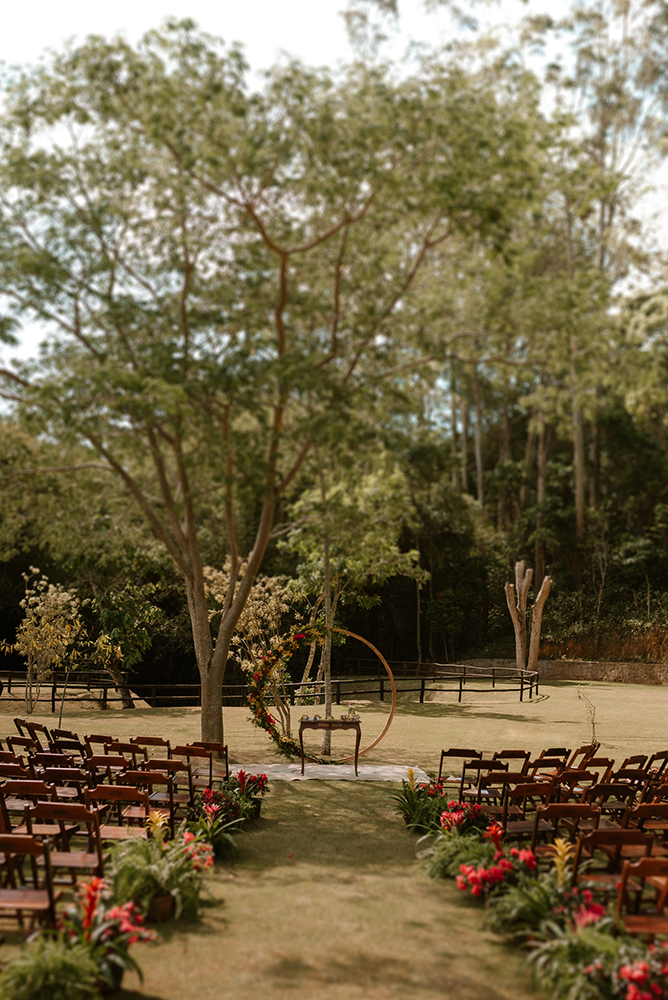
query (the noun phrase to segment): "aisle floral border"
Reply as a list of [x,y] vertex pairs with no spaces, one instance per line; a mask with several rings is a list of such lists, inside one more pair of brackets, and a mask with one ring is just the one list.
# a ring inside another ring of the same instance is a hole
[[253,725],[266,731],[275,744],[279,753],[289,758],[300,755],[300,743],[294,738],[283,734],[269,709],[266,698],[266,690],[272,673],[278,666],[286,666],[293,655],[302,645],[314,642],[321,644],[324,640],[324,632],[322,626],[314,625],[305,627],[283,640],[279,646],[261,659],[260,663],[249,677],[248,684],[248,702],[252,715],[251,721]]

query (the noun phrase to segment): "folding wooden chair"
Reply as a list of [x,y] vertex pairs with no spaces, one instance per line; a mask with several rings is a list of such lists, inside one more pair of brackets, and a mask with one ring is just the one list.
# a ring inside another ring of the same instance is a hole
[[465,761],[482,757],[481,753],[475,749],[459,748],[450,748],[447,750],[442,750],[440,760],[437,782],[446,785],[459,785],[461,781],[461,776],[449,775],[444,779],[442,778],[444,760],[461,760],[460,771]]
[[[25,823],[28,835],[33,836],[33,821],[39,821],[38,828],[42,831],[49,825],[53,826],[53,834],[48,837],[62,844],[61,850],[52,849],[50,855],[52,872],[61,867],[69,872],[71,883],[76,884],[79,874],[88,874],[103,878],[105,857],[102,851],[98,810],[88,808],[82,803],[39,803],[25,809]],[[71,840],[83,832],[87,838],[86,850],[71,850]]]
[[225,763],[225,780],[228,780],[230,776],[229,767],[228,746],[218,742],[211,742],[193,741],[191,745],[202,747],[205,749],[212,751],[223,759]]
[[165,748],[167,752],[167,757],[171,757],[172,753],[170,744],[170,740],[155,736],[136,736],[131,738],[131,742],[139,746],[146,747],[152,747]]
[[[668,859],[643,858],[636,862],[625,861],[623,868],[618,892],[616,911],[618,920],[628,934],[646,935],[652,938],[657,934],[668,935],[668,917],[665,912],[668,895]],[[641,913],[644,890],[648,886],[657,891],[649,907],[649,912]]]
[[66,753],[74,757],[77,763],[82,762],[87,757],[86,746],[77,739],[67,739],[56,737],[49,742],[49,749],[53,752],[57,752]]
[[27,751],[39,752],[41,748],[40,744],[30,737],[16,736],[10,736],[5,739],[9,750],[14,753],[18,751],[26,752]]
[[665,842],[666,831],[668,831],[668,801],[654,801],[652,802],[638,803],[629,805],[623,816],[620,824],[622,828],[637,828],[644,832],[650,832],[665,839],[655,842],[654,854],[659,850],[668,852],[668,846]]
[[587,760],[591,757],[596,755],[600,746],[600,742],[595,742],[583,745],[575,750],[568,760],[566,765],[568,769],[585,768]]
[[600,806],[602,815],[601,824],[607,827],[613,826],[620,827],[622,819],[628,807],[634,803],[637,793],[636,786],[620,782],[612,781],[610,782],[601,782],[588,788],[582,796],[582,801]]
[[595,829],[600,819],[600,809],[587,804],[572,802],[551,802],[536,809],[532,834],[531,849],[537,856],[546,854],[546,847],[538,844],[539,837],[545,837],[553,840],[560,836],[560,825],[565,820],[571,820],[570,829],[566,828],[569,839],[573,841],[577,840],[579,823],[588,820],[593,821]]
[[530,751],[518,749],[514,750],[511,749],[498,751],[493,754],[493,760],[507,761],[509,768],[512,766],[514,771],[520,771],[525,775],[531,756]]
[[79,740],[79,737],[77,733],[72,731],[60,728],[52,728],[51,733],[52,739],[61,739]]
[[94,756],[96,752],[94,747],[101,747],[103,752],[105,744],[112,742],[116,742],[119,738],[106,734],[89,734],[84,736],[84,743],[86,747],[86,752],[87,756]]
[[84,802],[84,789],[90,786],[92,780],[89,772],[84,769],[73,767],[48,767],[40,775],[45,782],[53,784],[56,790],[56,798],[59,800]]
[[149,758],[145,764],[140,766],[141,770],[157,771],[171,775],[173,786],[173,801],[175,810],[185,812],[193,806],[193,785],[191,768],[189,763],[171,758],[166,759],[160,758]]
[[19,736],[23,738],[28,738],[32,739],[31,735],[28,728],[28,723],[26,719],[19,717],[14,717],[13,721],[16,728]]
[[[172,758],[185,758],[191,767],[191,779],[193,790],[197,788],[212,788],[214,776],[213,769],[213,751],[209,751],[201,747],[195,747],[188,745],[177,745],[172,750]],[[193,767],[193,761],[208,762],[199,766]]]
[[466,761],[463,765],[459,791],[459,802],[469,798],[477,800],[479,784],[483,774],[487,774],[491,771],[508,771],[508,766],[504,761],[477,758]]
[[555,785],[559,786],[560,796],[562,801],[573,800],[581,800],[586,790],[597,783],[597,775],[585,769],[565,769],[555,778]]
[[548,757],[546,756],[533,759],[527,762],[525,772],[528,780],[536,780],[541,781],[548,780],[552,780],[565,769],[565,762],[563,758],[558,756]]
[[31,720],[26,720],[26,724],[29,736],[44,750],[49,744],[52,738],[50,731],[45,725]]
[[668,750],[664,750],[656,753],[651,756],[646,765],[646,770],[653,775],[654,778],[657,779],[662,776],[668,764]]
[[599,756],[591,757],[587,760],[587,770],[596,773],[598,782],[605,782],[609,781],[615,765],[615,759]]
[[[11,916],[18,921],[19,926],[23,929],[23,914],[27,913],[31,916],[30,929],[39,921],[43,926],[54,927],[56,918],[55,905],[60,896],[59,891],[54,893],[50,860],[50,846],[47,840],[42,842],[33,837],[8,833],[0,833],[0,851],[4,856],[8,874],[9,887],[0,888],[0,916]],[[18,870],[23,878],[23,860],[28,858],[33,886],[23,885],[19,888],[16,884],[16,874]],[[36,861],[39,857],[43,859],[43,874],[40,881]]]
[[[175,820],[174,785],[172,775],[161,771],[140,769],[125,771],[122,777],[123,782],[134,787],[145,790],[148,795],[149,808],[161,813],[168,822],[171,836],[174,837]],[[124,812],[125,818],[142,818],[136,806],[132,812],[132,808]],[[145,812],[143,818],[148,817],[148,812]],[[157,785],[160,791],[155,791]]]
[[122,755],[132,759],[132,768],[136,769],[149,758],[146,749],[140,745],[133,742],[110,741],[104,745],[104,755]]
[[562,747],[550,747],[544,749],[540,752],[539,757],[559,757],[565,761],[569,758],[571,751],[570,749]]
[[62,753],[44,752],[31,754],[30,761],[36,771],[42,770],[46,767],[69,767],[74,766],[74,757]]
[[121,755],[101,754],[85,758],[84,766],[89,773],[94,784],[100,784],[105,781],[110,784],[114,781],[116,777],[131,766],[131,762]]
[[[121,841],[137,836],[147,837],[147,831],[143,824],[150,810],[147,790],[135,787],[107,784],[99,784],[94,788],[84,790],[85,805],[89,808],[109,807],[109,815],[104,818],[109,819],[115,810],[117,823],[106,822],[100,824],[100,836],[103,841]],[[128,820],[141,820],[142,826],[130,825]],[[133,810],[136,814],[130,815]]]
[[640,768],[647,769],[649,759],[647,755],[641,754],[637,754],[625,758],[620,766],[622,768]]
[[481,775],[478,785],[477,803],[483,806],[484,813],[498,818],[508,813],[507,793],[509,787],[526,783],[526,775],[521,771],[494,771],[489,772],[485,775]]
[[[534,833],[535,813],[539,805],[546,805],[551,801],[555,793],[553,782],[527,782],[507,787],[505,802],[506,807],[502,813],[501,823],[507,836],[521,839]],[[552,826],[542,819],[539,823],[538,835],[552,832]]]
[[[572,884],[587,883],[607,891],[614,890],[619,882],[619,870],[625,859],[649,856],[653,845],[653,837],[638,830],[604,829],[596,829],[579,835],[573,862]],[[592,867],[597,850],[603,855],[603,863],[596,867]],[[587,861],[587,870],[581,871],[581,865]]]
[[9,779],[32,780],[36,777],[32,767],[11,763],[0,762],[0,780]]

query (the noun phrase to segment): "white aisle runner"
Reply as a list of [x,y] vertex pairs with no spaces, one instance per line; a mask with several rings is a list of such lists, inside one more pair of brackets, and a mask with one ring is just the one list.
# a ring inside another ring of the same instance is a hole
[[[358,764],[358,777],[355,776],[353,764],[332,765],[323,765],[312,763],[305,763],[305,774],[301,775],[301,764],[275,763],[276,764],[231,766],[230,772],[235,774],[241,769],[250,774],[266,774],[270,780],[284,781],[307,780],[384,781],[399,782],[407,779],[408,767],[403,765],[380,765]],[[415,782],[424,783],[429,781],[428,775],[420,768],[414,766]]]

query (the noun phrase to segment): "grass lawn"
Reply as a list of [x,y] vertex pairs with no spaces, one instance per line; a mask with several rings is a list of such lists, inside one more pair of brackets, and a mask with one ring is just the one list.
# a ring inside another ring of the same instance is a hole
[[[389,797],[395,785],[381,783],[310,781],[272,784],[260,822],[240,837],[241,854],[235,866],[218,865],[211,881],[213,901],[206,905],[200,925],[168,924],[160,944],[135,949],[146,978],[143,986],[130,974],[119,997],[161,1000],[281,1000],[300,996],[310,1000],[372,1000],[398,997],[483,999],[531,997],[530,981],[520,969],[521,957],[481,929],[481,910],[450,883],[428,881],[415,858],[415,840],[392,809]],[[583,706],[577,697],[577,684],[543,685],[540,699],[522,704],[505,696],[469,695],[461,707],[447,694],[422,706],[404,694],[388,736],[366,759],[436,768],[441,747],[468,744],[485,750],[525,746],[534,751],[550,744],[576,747],[590,736]],[[668,688],[593,684],[586,687],[595,706],[602,751],[619,759],[630,753],[667,747]],[[102,711],[67,705],[62,726],[79,731],[166,735],[175,743],[198,737],[198,710]],[[266,735],[248,725],[246,709],[225,709],[226,736],[232,761],[266,763],[276,760]],[[388,705],[361,705],[363,731],[369,742],[381,729]],[[1,699],[0,732],[12,732],[11,717],[23,711]],[[7,933],[0,955],[5,961],[16,952],[18,937]],[[343,734],[335,734],[336,749],[346,750]],[[53,726],[51,713],[34,717]]]

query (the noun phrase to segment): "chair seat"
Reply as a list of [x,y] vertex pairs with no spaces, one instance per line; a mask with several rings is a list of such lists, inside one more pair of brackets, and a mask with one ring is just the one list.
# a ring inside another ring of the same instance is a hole
[[145,828],[136,826],[119,826],[102,824],[100,827],[100,836],[102,840],[121,841],[129,839],[133,837],[147,837],[147,832]]
[[[0,890],[0,910],[26,910],[34,912],[47,911],[51,908],[48,891],[40,889],[4,889]],[[59,899],[62,893],[58,890],[54,895],[54,902]]]
[[668,917],[660,916],[627,915],[622,917],[623,926],[626,932],[631,934],[664,935],[668,935]]

